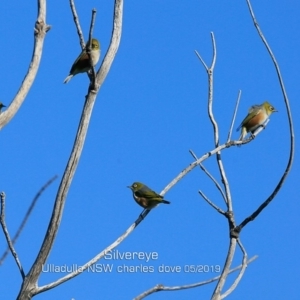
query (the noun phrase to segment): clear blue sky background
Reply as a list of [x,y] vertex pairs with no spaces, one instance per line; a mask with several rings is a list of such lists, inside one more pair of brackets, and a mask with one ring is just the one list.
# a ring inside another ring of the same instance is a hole
[[[84,149],[68,196],[60,229],[47,263],[55,265],[82,265],[110,244],[134,222],[142,210],[134,201],[127,186],[136,181],[143,181],[158,193],[193,160],[188,150],[192,149],[199,157],[213,148],[212,127],[207,116],[207,75],[193,51],[197,49],[209,65],[212,55],[210,32],[214,32],[217,45],[217,64],[215,70],[214,113],[220,127],[221,141],[225,143],[238,91],[243,91],[235,129],[239,124],[252,104],[259,104],[268,99],[278,110],[265,130],[251,144],[224,150],[223,160],[231,187],[235,216],[238,223],[256,209],[271,193],[282,175],[288,160],[289,143],[287,117],[282,95],[273,65],[255,30],[245,1],[154,1],[126,1],[124,9],[124,23],[120,47],[112,67],[97,97]],[[79,42],[68,1],[47,1],[47,23],[53,26],[46,37],[41,65],[34,83],[23,105],[12,121],[1,131],[0,144],[1,157],[0,190],[7,194],[6,221],[11,234],[15,233],[35,194],[48,179],[56,174],[60,177],[42,196],[15,247],[27,273],[40,248],[50,217],[57,189],[73,144],[88,85],[88,78],[84,73],[75,77],[66,86],[62,83],[80,50]],[[85,273],[68,282],[36,297],[36,299],[130,299],[159,283],[169,286],[187,284],[209,279],[220,273],[214,272],[192,274],[183,271],[173,274],[157,272],[158,266],[223,265],[228,246],[228,222],[203,201],[198,194],[199,188],[214,202],[224,208],[223,202],[211,181],[197,167],[164,196],[173,203],[155,209],[117,249],[122,253],[127,251],[158,252],[158,259],[148,262],[136,260],[102,260],[98,262],[114,266],[111,273]],[[299,160],[297,150],[292,170],[279,194],[263,213],[243,230],[241,238],[249,256],[258,255],[258,259],[248,267],[242,281],[229,299],[297,299],[299,295],[299,182]],[[279,63],[293,112],[296,137],[299,132],[299,31],[300,1],[274,1],[268,3],[255,0],[252,4],[261,27]],[[36,2],[20,1],[0,1],[1,20],[0,33],[2,39],[0,80],[1,84],[1,101],[9,105],[16,93],[28,67],[33,48],[33,28],[37,13]],[[113,1],[86,0],[76,2],[82,27],[87,37],[92,7],[97,9],[94,36],[101,40],[102,54],[107,51],[112,27]],[[0,293],[2,299],[15,299],[22,280],[11,254],[0,268]],[[148,299],[209,299],[215,285],[211,284],[201,288],[169,293],[161,292],[153,295]],[[116,267],[141,265],[154,267],[154,273],[118,273]],[[44,272],[39,282],[40,286],[49,283],[65,274]],[[210,171],[219,179],[215,156],[204,162]],[[241,252],[237,250],[233,266],[241,264]],[[3,234],[0,240],[0,252],[7,249]],[[228,287],[237,274],[230,276]],[[240,133],[234,132],[235,139]]]

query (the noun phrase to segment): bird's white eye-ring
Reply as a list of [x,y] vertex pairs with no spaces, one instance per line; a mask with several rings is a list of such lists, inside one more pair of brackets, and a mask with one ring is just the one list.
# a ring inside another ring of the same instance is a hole
[[133,187],[137,187],[137,184],[134,184]]

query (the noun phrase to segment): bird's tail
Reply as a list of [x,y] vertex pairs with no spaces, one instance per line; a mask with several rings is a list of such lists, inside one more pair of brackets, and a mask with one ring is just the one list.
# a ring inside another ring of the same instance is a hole
[[69,82],[73,76],[71,73],[69,76],[67,76],[63,82],[64,84],[65,82],[65,84]]
[[165,204],[169,204],[172,203],[166,200],[162,200],[161,202]]
[[239,141],[242,141],[245,137],[247,135],[247,131],[245,127],[242,127],[241,134],[239,138]]

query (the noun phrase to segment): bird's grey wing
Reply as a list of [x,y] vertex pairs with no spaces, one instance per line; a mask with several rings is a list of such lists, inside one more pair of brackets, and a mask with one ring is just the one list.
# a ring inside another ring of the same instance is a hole
[[258,110],[258,112],[261,107],[260,105],[254,105],[250,107],[248,111],[248,113],[250,113],[254,111],[254,110]]

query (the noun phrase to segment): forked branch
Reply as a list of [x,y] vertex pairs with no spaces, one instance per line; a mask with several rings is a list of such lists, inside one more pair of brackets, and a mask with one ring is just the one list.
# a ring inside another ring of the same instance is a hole
[[[180,290],[193,288],[205,285],[213,282],[219,280],[220,276],[215,277],[208,280],[191,284],[179,286],[165,286],[161,284],[159,284],[150,289],[146,291],[134,298],[134,300],[140,300],[156,292],[165,291],[176,291]],[[227,273],[230,274],[242,268],[243,264],[240,265],[232,269]],[[248,264],[247,265],[251,263],[256,259],[258,258],[257,254],[256,256],[254,256],[246,262]]]
[[[47,189],[47,188],[57,177],[57,175],[56,175],[52,178],[45,184],[41,188],[33,199],[17,231],[11,242],[13,246],[16,242],[21,233],[35,206],[35,205],[43,192]],[[0,260],[0,265],[2,264],[9,252],[10,248],[11,247],[8,247],[1,257]]]
[[45,263],[54,243],[55,238],[60,224],[67,195],[81,155],[91,116],[94,103],[98,92],[109,70],[120,42],[122,27],[123,5],[123,0],[115,0],[115,4],[112,37],[110,46],[100,69],[103,80],[97,86],[97,90],[89,90],[84,106],[77,133],[71,154],[65,170],[57,193],[53,211],[43,243],[35,261],[24,281],[19,294],[18,299],[29,299],[41,291],[37,284],[38,279],[42,271],[42,267]]
[[38,16],[37,20],[35,24],[34,33],[34,47],[32,56],[27,73],[16,95],[11,103],[4,112],[0,113],[0,130],[7,124],[8,124],[17,112],[25,99],[35,79],[40,63],[42,55],[44,41],[46,33],[50,30],[51,26],[46,24],[46,0],[38,0]]
[[25,278],[25,274],[23,268],[19,259],[17,253],[14,248],[13,243],[10,237],[5,221],[5,194],[6,193],[2,192],[0,194],[0,202],[1,200],[0,206],[1,204],[0,220],[1,226],[3,230],[4,234],[10,250],[13,256],[20,271],[21,275],[23,279]]

